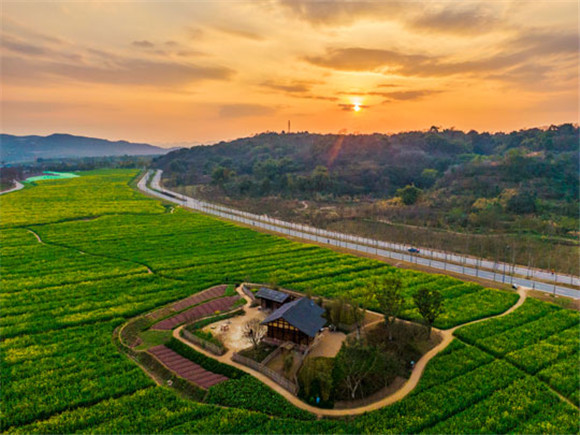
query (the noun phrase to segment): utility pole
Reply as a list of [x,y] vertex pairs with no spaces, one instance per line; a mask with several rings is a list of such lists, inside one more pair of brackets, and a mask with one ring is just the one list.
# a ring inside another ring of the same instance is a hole
[[288,122],[288,127],[287,132],[289,135],[291,128],[291,123],[289,119]]

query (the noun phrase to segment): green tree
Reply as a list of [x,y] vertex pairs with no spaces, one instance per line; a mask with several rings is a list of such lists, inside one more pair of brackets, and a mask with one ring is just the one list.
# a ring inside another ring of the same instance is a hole
[[428,338],[430,338],[432,326],[438,316],[444,311],[443,304],[443,299],[442,295],[439,291],[425,288],[422,288],[413,295],[414,302],[419,312],[423,318],[427,326]]
[[506,207],[507,211],[517,214],[525,214],[534,213],[536,210],[536,201],[534,196],[528,192],[522,192],[513,196],[508,200]]
[[212,184],[217,185],[221,187],[231,179],[235,173],[231,169],[221,166],[217,166],[213,168],[211,178],[212,176]]
[[420,179],[420,183],[421,187],[426,188],[428,188],[434,185],[437,178],[439,174],[437,170],[429,168],[425,168],[421,173]]
[[411,205],[416,203],[420,196],[422,192],[422,190],[413,185],[408,185],[403,188],[397,190],[396,195],[400,197],[405,205]]
[[387,362],[387,357],[379,348],[366,345],[363,341],[355,340],[348,340],[343,345],[336,357],[335,364],[337,387],[341,389],[350,399],[354,399],[357,395],[364,396],[363,385],[368,384],[376,384],[373,380],[385,379],[391,376],[392,368]]
[[314,191],[321,191],[325,190],[329,187],[330,183],[330,178],[328,168],[324,167],[326,166],[318,165],[312,172],[311,177],[312,187]]
[[403,283],[399,274],[392,274],[386,276],[372,285],[372,291],[385,317],[385,325],[386,325],[390,341],[392,341],[392,327],[404,304],[404,299],[402,291]]

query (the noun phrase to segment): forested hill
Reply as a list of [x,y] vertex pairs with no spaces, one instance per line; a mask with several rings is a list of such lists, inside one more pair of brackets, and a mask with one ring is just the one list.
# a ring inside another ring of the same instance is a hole
[[48,136],[17,136],[6,134],[0,134],[0,140],[1,144],[0,157],[3,163],[20,163],[33,162],[39,159],[92,157],[133,155],[158,155],[167,153],[169,150],[147,144],[135,143],[124,141],[110,141],[101,139],[63,134],[55,134]]
[[425,132],[412,132],[390,135],[381,134],[361,135],[325,135],[304,133],[284,134],[268,133],[210,146],[199,146],[172,152],[155,160],[153,165],[164,170],[167,185],[205,185],[232,198],[275,196],[287,198],[339,201],[355,199],[391,199],[391,204],[414,211],[430,210],[423,218],[434,224],[444,215],[447,224],[464,226],[468,223],[486,227],[513,215],[537,214],[542,222],[554,221],[567,232],[577,228],[578,204],[578,155],[579,131],[577,126],[565,124],[544,129],[532,129],[496,134],[432,129]]

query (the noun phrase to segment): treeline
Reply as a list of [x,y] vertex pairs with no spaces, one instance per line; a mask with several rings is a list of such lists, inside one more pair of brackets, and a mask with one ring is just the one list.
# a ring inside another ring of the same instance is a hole
[[278,134],[268,133],[210,146],[200,146],[176,151],[155,159],[154,166],[162,169],[168,186],[205,186],[212,189],[212,195],[226,195],[231,198],[279,197],[345,203],[363,199],[373,204],[376,216],[408,223],[440,227],[511,230],[531,216],[532,221],[523,225],[541,233],[564,235],[578,228],[578,157],[579,129],[571,123],[543,129],[533,129],[493,134],[432,128],[425,132],[412,132],[390,135],[379,134],[363,135]]
[[66,158],[48,159],[38,158],[32,163],[23,164],[5,165],[0,168],[0,173],[3,179],[7,178],[19,180],[27,177],[33,174],[41,173],[44,171],[55,171],[59,172],[93,170],[105,168],[124,169],[144,168],[152,163],[152,156],[127,156],[86,157],[78,158]]

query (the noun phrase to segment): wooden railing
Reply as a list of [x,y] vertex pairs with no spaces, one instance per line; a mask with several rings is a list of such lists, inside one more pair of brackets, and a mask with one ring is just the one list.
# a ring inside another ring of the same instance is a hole
[[298,385],[271,369],[262,364],[255,361],[251,359],[234,352],[232,356],[232,360],[239,363],[247,366],[263,374],[290,392],[295,395],[298,393]]
[[184,328],[181,332],[182,337],[191,342],[198,345],[216,355],[220,356],[224,354],[227,349],[223,346],[221,347],[207,340],[205,340],[193,334]]

